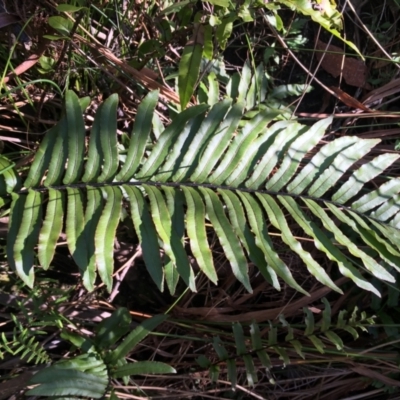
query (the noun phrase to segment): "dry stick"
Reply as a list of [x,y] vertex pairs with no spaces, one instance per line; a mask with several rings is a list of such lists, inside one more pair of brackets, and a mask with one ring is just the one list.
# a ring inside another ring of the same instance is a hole
[[[184,309],[185,308],[176,307],[178,312],[184,315],[198,315],[203,316],[203,320],[207,321],[230,322],[248,322],[253,320],[259,323],[276,319],[282,312],[282,307],[245,313],[238,315],[228,315],[218,312],[218,309],[215,309],[215,312],[204,317],[204,315],[210,312],[209,307],[200,307]],[[333,290],[325,286],[310,294],[310,296],[305,296],[294,302],[285,308],[285,317],[289,317],[298,313],[298,310],[319,299],[325,296]],[[350,280],[346,277],[342,277],[335,281],[336,286],[339,286]]]

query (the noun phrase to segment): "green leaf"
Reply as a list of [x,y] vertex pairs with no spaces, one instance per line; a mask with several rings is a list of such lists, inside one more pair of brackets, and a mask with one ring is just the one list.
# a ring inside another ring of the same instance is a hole
[[147,178],[146,179],[154,174],[165,159],[168,153],[174,144],[177,138],[189,120],[203,114],[209,107],[205,104],[188,108],[176,116],[171,124],[162,132],[145,163],[143,165],[140,171],[135,177],[137,179]]
[[203,0],[201,1],[206,1],[211,4],[225,8],[229,7],[230,3],[229,4],[229,0]]
[[[190,178],[191,182],[201,183],[205,181],[229,145],[233,134],[237,128],[243,113],[244,107],[244,103],[235,103],[231,108],[219,125],[218,129],[213,131],[212,135],[208,135],[210,138],[203,152],[201,152],[201,158],[196,163],[196,168]],[[225,112],[224,108],[221,112]]]
[[231,99],[227,99],[214,105],[209,112],[207,117],[202,121],[188,147],[177,171],[173,177],[173,181],[184,181],[193,170],[193,165],[198,165],[198,155],[202,153],[202,149],[204,149],[208,140],[214,141],[214,136],[223,120],[231,104]]
[[323,343],[318,337],[314,335],[309,335],[308,338],[319,352],[322,354],[324,354],[324,348],[326,347]]
[[[237,89],[238,93],[237,101],[240,102],[244,102],[247,96],[251,83],[252,72],[250,66],[250,62],[246,61],[241,72],[240,83],[239,81],[238,90]],[[248,104],[247,105],[247,109],[252,108],[252,106]]]
[[[263,217],[263,213],[260,207],[252,196],[247,193],[242,193],[238,192],[246,209],[250,225],[255,237],[257,246],[263,251],[266,260],[269,266],[273,269],[277,276],[281,277],[287,284],[305,295],[309,295],[295,280],[290,270],[286,265],[279,257],[268,234],[267,226]],[[258,195],[259,200],[263,203],[263,195]]]
[[111,352],[110,362],[114,363],[118,360],[127,356],[129,352],[149,334],[169,317],[165,315],[157,315],[143,322],[129,334],[124,340],[116,349]]
[[278,353],[279,357],[283,362],[283,365],[284,367],[290,364],[290,360],[288,355],[285,349],[281,347],[277,346],[273,346],[273,350],[274,350]]
[[330,167],[324,170],[322,174],[318,178],[312,185],[308,191],[308,195],[315,197],[321,197],[338,181],[348,168],[363,156],[368,153],[371,149],[373,147],[381,141],[377,139],[363,140],[358,139],[356,143],[342,150],[333,161]]
[[96,263],[100,277],[105,284],[108,291],[111,292],[112,288],[112,277],[114,262],[114,240],[116,231],[119,221],[122,203],[122,195],[121,190],[117,187],[103,187],[102,191],[105,202],[105,205],[101,216],[97,225],[95,236],[95,253]]
[[84,154],[84,150],[85,128],[81,109],[78,98],[75,93],[69,90],[66,94],[66,116],[68,128],[68,162],[64,178],[63,183],[67,185],[76,182],[80,176],[83,166]]
[[360,287],[366,290],[374,292],[377,296],[381,296],[379,292],[368,280],[364,279],[357,269],[352,265],[338,248],[331,241],[319,227],[306,216],[296,202],[288,196],[277,196],[283,206],[286,208],[306,234],[313,238],[316,248],[324,252],[328,258],[338,263],[340,272],[345,276],[351,279]]
[[228,369],[228,379],[231,383],[232,384],[232,388],[235,388],[237,380],[237,373],[235,360],[234,360],[230,358],[229,357],[228,353],[221,340],[219,336],[214,336],[213,341],[213,346],[220,360],[225,361],[226,361]]
[[40,383],[40,385],[28,391],[26,395],[31,396],[84,396],[97,399],[104,397],[108,383],[108,379],[87,373],[71,369],[58,369],[51,367],[38,372],[30,381],[30,384]]
[[237,355],[243,355],[247,353],[248,351],[246,347],[243,329],[240,323],[236,322],[232,325],[235,340]]
[[227,42],[232,33],[233,27],[233,23],[237,16],[232,13],[222,19],[221,24],[217,25],[216,36],[219,46],[223,51],[226,47]]
[[247,165],[250,159],[247,156],[252,145],[258,134],[265,131],[265,127],[272,119],[276,115],[268,111],[259,114],[248,123],[246,125],[235,137],[227,150],[223,155],[222,159],[217,167],[208,178],[209,182],[220,186],[232,173],[238,169],[242,159],[246,156]]
[[186,0],[182,1],[179,1],[167,7],[160,12],[160,15],[166,15],[180,11],[181,9],[182,8],[186,6],[195,2],[194,0]]
[[41,216],[42,194],[33,190],[29,190],[27,194],[19,195],[13,194],[12,196],[10,228],[8,233],[7,242],[7,254],[10,267],[15,270],[24,283],[30,287],[33,287],[34,279],[34,273],[33,269],[34,261],[34,248],[37,244],[39,231],[41,222]]
[[176,370],[167,364],[161,362],[153,361],[141,361],[134,363],[129,363],[126,365],[119,367],[112,372],[113,377],[118,378],[125,376],[137,375],[144,374],[161,374],[176,373]]
[[279,168],[270,180],[269,179],[266,185],[266,189],[277,192],[281,190],[289,181],[293,176],[298,168],[302,160],[309,151],[319,143],[325,133],[326,129],[332,122],[332,117],[320,121],[315,124],[304,133],[299,136],[290,144],[290,148],[285,153]]
[[59,190],[49,189],[49,193],[48,204],[46,210],[46,215],[39,235],[38,246],[38,256],[40,264],[44,269],[48,269],[53,258],[57,242],[63,226],[63,218],[65,206],[65,194]]
[[34,160],[31,165],[26,179],[24,182],[24,187],[29,188],[38,186],[41,182],[42,177],[44,176],[45,172],[48,168],[51,158],[52,160],[54,146],[59,136],[64,128],[66,129],[66,119],[62,118],[58,124],[51,128],[46,134],[42,140],[39,147],[36,152]]
[[163,278],[164,278],[159,250],[157,251],[159,247],[157,233],[147,204],[144,200],[143,195],[140,190],[132,186],[124,185],[123,187],[127,194],[129,199],[131,214],[136,232],[139,238],[142,250],[144,260],[150,275],[160,291],[163,291]]
[[201,368],[205,369],[209,368],[212,364],[210,360],[206,359],[208,358],[203,355],[200,355],[195,361],[198,363]]
[[270,369],[272,366],[271,361],[267,353],[263,348],[263,347],[259,326],[253,321],[250,326],[250,332],[252,344],[252,348],[256,351],[259,358],[262,364],[265,368]]
[[311,16],[312,19],[333,35],[340,39],[360,55],[364,59],[362,55],[356,46],[351,42],[343,38],[340,34],[338,30],[342,29],[342,18],[340,12],[332,5],[330,1],[326,2],[323,2],[323,12],[314,7],[314,6],[311,2],[304,0],[296,1],[294,2],[290,0],[279,0],[279,2],[305,15]]
[[73,26],[73,22],[70,20],[63,17],[57,16],[50,16],[48,20],[49,25],[53,28],[60,32],[62,35],[69,36],[69,34]]
[[1,195],[9,194],[16,190],[18,190],[20,185],[20,181],[19,176],[16,172],[15,168],[15,164],[13,163],[4,156],[0,155],[0,185]]
[[166,161],[154,177],[154,179],[160,182],[167,182],[172,179],[176,180],[188,173],[188,169],[191,165],[187,163],[183,164],[183,159],[191,147],[192,143],[195,139],[197,133],[205,118],[205,114],[203,113],[194,118],[190,121],[187,124],[183,129],[177,138],[170,152]]
[[86,202],[86,206],[84,218],[84,225],[82,234],[82,238],[79,242],[80,246],[85,246],[86,251],[85,251],[87,259],[86,264],[81,266],[82,276],[85,288],[89,291],[93,291],[96,277],[95,239],[95,233],[102,211],[104,204],[103,197],[100,189],[96,188],[88,187],[86,191],[87,195]]
[[400,156],[396,154],[382,154],[371,161],[363,165],[353,173],[351,177],[345,182],[332,197],[332,200],[338,203],[345,204],[350,199],[359,193],[362,189],[365,183],[376,177],[396,161]]
[[400,178],[395,178],[384,183],[377,189],[366,194],[356,201],[352,203],[351,208],[359,213],[365,213],[371,210],[384,203],[389,199],[395,195],[400,192]]
[[159,189],[148,185],[143,185],[150,199],[150,204],[151,214],[157,231],[164,244],[164,250],[168,256],[176,266],[176,268],[180,275],[191,290],[196,291],[193,271],[181,242],[180,238],[172,228],[171,216],[168,210],[161,192]]
[[332,342],[336,347],[339,351],[344,349],[344,344],[342,340],[335,332],[331,331],[325,331],[324,334],[328,340]]
[[343,294],[342,290],[336,286],[327,273],[324,268],[313,259],[309,252],[304,251],[300,243],[295,238],[291,232],[284,215],[280,208],[271,195],[264,195],[259,197],[264,207],[268,214],[269,219],[273,226],[282,232],[282,239],[293,251],[299,255],[306,265],[309,272],[318,280],[323,284],[342,294]]
[[124,307],[120,307],[112,313],[110,317],[103,319],[96,327],[96,332],[95,341],[98,347],[99,348],[108,350],[111,346],[115,344],[118,340],[130,330],[131,317],[128,310]]
[[248,264],[239,241],[226,216],[222,205],[215,193],[209,189],[200,187],[200,190],[206,202],[206,210],[211,223],[212,223],[220,242],[231,265],[232,271],[235,276],[245,287],[248,292],[252,294],[252,289],[250,283],[248,273]]
[[[45,152],[51,155],[50,162],[48,166],[48,171],[44,182],[44,186],[49,187],[53,185],[57,185],[61,183],[63,174],[65,173],[65,164],[66,166],[68,148],[67,143],[67,139],[68,127],[66,118],[63,118],[57,126],[57,128],[54,133],[50,134],[55,136],[55,141],[51,144],[52,152],[49,147],[46,148]],[[43,158],[43,163],[42,168],[47,167],[48,161],[46,158]]]
[[280,290],[280,285],[276,273],[267,263],[263,253],[260,248],[256,245],[256,241],[254,235],[251,231],[249,226],[247,223],[243,206],[236,194],[229,190],[219,190],[219,192],[223,198],[227,208],[229,216],[229,219],[236,233],[245,249],[251,261],[257,266],[264,277],[271,285],[278,290]]
[[291,340],[290,343],[293,347],[298,355],[304,360],[306,359],[306,357],[304,353],[302,351],[302,345],[300,341],[296,340]]
[[84,233],[84,216],[82,192],[75,188],[67,188],[67,201],[66,224],[65,230],[66,234],[68,247],[70,252],[79,268],[83,271],[85,270],[88,264],[88,251]]
[[211,25],[205,25],[204,28],[204,38],[203,57],[210,61],[213,60],[214,54],[213,36],[212,27]]
[[147,142],[149,141],[152,127],[152,121],[156,106],[158,101],[159,91],[155,91],[148,93],[139,106],[137,112],[131,135],[126,161],[117,176],[116,180],[125,182],[132,178],[139,166],[145,151]]
[[45,39],[52,40],[69,40],[69,37],[67,36],[50,35],[43,35],[44,40]]
[[70,13],[76,12],[83,9],[87,10],[87,8],[85,7],[77,6],[70,4],[61,4],[56,7],[57,11],[62,12],[72,12]]
[[[294,138],[298,136],[302,126],[295,122],[282,121],[274,124],[268,131],[264,129],[261,135],[249,145],[247,152],[248,156],[244,157],[238,164],[225,183],[231,186],[239,186],[254,170],[254,173],[250,180],[246,183],[246,187],[258,187],[262,185],[269,174],[274,168],[285,152]],[[253,162],[261,157],[256,168]],[[254,182],[254,177],[258,178]]]
[[310,309],[308,307],[304,307],[303,310],[306,315],[305,316],[305,320],[306,328],[304,332],[305,337],[306,336],[310,336],[313,333],[315,329],[315,325],[314,316]]
[[91,131],[89,142],[89,147],[87,161],[85,165],[85,170],[82,179],[83,182],[91,182],[96,181],[101,172],[101,163],[104,157],[103,150],[101,143],[101,120],[100,116],[102,115],[103,104],[100,104],[98,109],[92,126]]
[[192,38],[184,48],[179,65],[179,71],[178,84],[181,110],[185,109],[193,93],[199,74],[204,42],[204,27],[200,24],[195,24],[193,36]]
[[103,166],[101,175],[97,179],[98,182],[103,182],[112,180],[117,172],[118,166],[118,159],[117,138],[116,134],[117,130],[117,117],[116,115],[118,103],[118,94],[113,94],[103,103],[100,111],[95,115],[100,117],[100,141],[104,158]]
[[[359,226],[350,218],[338,208],[332,204],[327,203],[328,207],[339,220],[351,226],[353,230],[357,232],[360,236],[371,248],[375,248],[381,256],[385,260],[396,268],[399,264],[400,258],[392,256],[385,246],[382,246],[378,240],[373,240],[377,237],[371,234],[371,230],[367,227],[368,231]],[[360,254],[367,269],[375,276],[380,279],[390,281],[394,281],[396,278],[377,262],[357,248],[351,251],[352,246],[350,244],[349,248],[351,253],[355,255]]]
[[319,207],[317,203],[312,200],[304,199],[304,201],[308,206],[312,213],[318,217],[319,217],[324,226],[328,231],[332,232],[337,242],[347,247],[350,253],[362,260],[366,268],[379,278],[390,282],[394,282],[395,278],[375,261],[375,260],[364,252],[357,246],[347,237],[343,234],[341,230],[335,226],[334,222],[329,217],[325,211],[320,207]]
[[[314,155],[310,161],[292,181],[287,187],[288,191],[293,194],[302,194],[310,184],[314,181],[315,177],[322,173],[334,160],[336,156],[357,142],[357,137],[346,137],[342,137],[331,142],[322,147],[318,153]],[[340,168],[340,172],[344,170]]]
[[187,218],[186,226],[192,252],[202,272],[213,282],[217,285],[218,278],[214,266],[212,254],[207,239],[207,235],[205,227],[205,217],[206,217],[204,204],[200,195],[196,189],[188,187],[181,187],[185,196],[187,207],[186,219]]

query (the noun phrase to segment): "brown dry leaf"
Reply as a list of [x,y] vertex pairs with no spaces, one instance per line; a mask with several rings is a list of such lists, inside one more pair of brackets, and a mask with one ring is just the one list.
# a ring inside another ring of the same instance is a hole
[[335,92],[339,99],[345,104],[349,107],[359,109],[371,113],[375,112],[372,110],[339,88],[331,86],[330,89],[334,92]]
[[333,45],[326,46],[328,45],[319,40],[315,44],[316,49],[321,52],[316,52],[316,56],[319,62],[324,55],[324,57],[321,63],[322,68],[333,76],[338,77],[341,73],[345,81],[348,85],[354,86],[362,88],[366,87],[367,69],[366,65],[362,61],[355,58],[346,57],[343,64],[343,57],[345,57],[342,49]]

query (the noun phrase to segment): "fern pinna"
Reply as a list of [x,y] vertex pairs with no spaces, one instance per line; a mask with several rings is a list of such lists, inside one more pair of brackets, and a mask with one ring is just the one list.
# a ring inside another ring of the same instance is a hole
[[[397,160],[398,154],[382,154],[376,157],[365,157],[380,141],[373,139],[364,140],[353,136],[340,137],[322,146],[320,142],[332,119],[325,119],[309,127],[294,120],[273,122],[276,113],[264,109],[250,119],[243,118],[244,103],[227,98],[210,107],[204,104],[191,107],[177,114],[163,131],[155,114],[158,92],[149,93],[139,107],[126,154],[119,153],[116,112],[118,97],[112,94],[98,109],[87,145],[82,114],[87,99],[81,100],[70,90],[66,95],[66,112],[60,122],[47,132],[39,147],[26,179],[22,182],[12,163],[3,156],[0,160],[2,169],[0,192],[3,205],[11,198],[9,235],[7,242],[7,256],[10,264],[28,286],[34,285],[34,264],[49,269],[61,231],[65,232],[69,250],[81,271],[84,285],[89,290],[93,289],[97,271],[109,291],[112,286],[114,236],[121,217],[121,208],[126,205],[141,245],[144,260],[151,277],[162,291],[165,281],[170,291],[174,292],[180,276],[192,290],[196,290],[195,275],[184,247],[186,239],[199,268],[215,284],[217,277],[208,241],[206,222],[214,229],[235,276],[251,292],[247,265],[250,260],[276,289],[280,289],[280,279],[300,292],[306,293],[294,278],[289,267],[280,258],[270,234],[271,229],[279,233],[282,241],[301,258],[310,273],[319,281],[338,292],[342,292],[314,256],[315,251],[336,263],[339,271],[362,288],[379,295],[368,274],[388,282],[395,281],[391,271],[400,265],[399,233],[400,221],[399,204],[400,180],[382,176],[383,172]],[[304,249],[301,242],[291,231],[294,221],[307,239],[312,239],[315,247],[312,253]],[[378,187],[369,184],[376,177],[380,178]]]

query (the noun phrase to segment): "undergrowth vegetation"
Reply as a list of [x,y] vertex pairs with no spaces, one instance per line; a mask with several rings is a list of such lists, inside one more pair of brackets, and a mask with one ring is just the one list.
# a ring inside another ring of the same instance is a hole
[[106,0],[33,1],[26,3],[0,1],[1,116],[0,193],[0,305],[0,400],[14,398],[135,399],[149,398],[238,399],[387,399],[399,396],[399,329],[400,213],[398,71],[397,21],[400,16],[399,2],[314,1],[154,1]]

